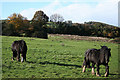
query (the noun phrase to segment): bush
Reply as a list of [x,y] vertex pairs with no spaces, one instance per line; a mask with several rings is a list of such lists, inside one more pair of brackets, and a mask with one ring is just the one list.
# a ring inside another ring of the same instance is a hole
[[32,37],[42,38],[47,39],[48,39],[48,37],[47,32],[46,32],[43,30],[39,31],[35,31],[32,35]]

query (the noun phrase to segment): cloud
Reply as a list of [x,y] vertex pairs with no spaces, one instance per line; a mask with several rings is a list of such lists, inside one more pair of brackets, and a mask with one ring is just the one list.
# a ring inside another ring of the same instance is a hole
[[116,25],[117,27],[118,23],[118,15],[117,8],[118,0],[105,0],[107,1],[100,2],[96,5],[92,4],[94,5],[88,4],[83,4],[79,3],[71,4],[67,6],[60,8],[54,11],[57,13],[59,13],[67,20],[72,20],[74,22],[82,23],[88,21],[97,21],[107,23],[112,25]]
[[20,14],[30,20],[32,19],[34,15],[37,10],[38,9],[33,8],[29,8],[29,9],[24,10],[20,12]]
[[85,19],[89,18],[90,14],[91,16],[91,11],[90,10],[92,9],[91,6],[84,4],[71,4],[71,5],[64,7],[60,9],[58,9],[54,12],[59,13],[62,15],[64,15],[62,16],[69,20],[72,20],[74,22],[84,22]]
[[96,5],[92,4],[94,5],[88,4],[84,4],[78,3],[69,5],[55,11],[62,14],[65,18],[69,20],[70,18],[73,22],[77,22],[81,23],[79,22],[92,21],[96,21],[103,22],[108,24],[115,25],[117,26],[118,24],[118,8],[117,10],[118,6],[118,0],[105,0],[107,1],[100,2]]
[[[31,19],[33,16],[35,12],[35,11],[39,10],[43,10],[50,18],[50,15],[57,13],[62,15],[63,16],[65,20],[72,20],[74,22],[82,23],[88,21],[98,21],[106,23],[117,26],[118,24],[118,10],[117,12],[118,4],[118,0],[84,0],[83,2],[80,0],[74,0],[75,1],[67,5],[63,5],[69,2],[63,2],[58,0],[54,0],[56,1],[50,2],[52,3],[47,6],[45,6],[39,9],[35,9],[31,8],[26,10],[23,10],[21,13],[22,15],[28,17],[26,18]],[[73,1],[73,0],[69,0],[72,1]],[[91,4],[92,3],[94,4]]]
[[97,5],[93,10],[93,14],[91,16],[91,20],[92,18],[98,21],[104,22],[112,25],[116,25],[117,27],[118,23],[118,2],[117,1],[119,0],[108,0],[110,1],[107,0],[106,2],[102,2]]
[[31,20],[33,17],[35,13],[35,12],[40,10],[44,11],[44,13],[48,15],[49,16],[50,16],[55,13],[55,10],[63,6],[60,4],[58,0],[55,0],[55,1],[48,5],[41,8],[37,8],[36,10],[36,8],[32,8],[26,9],[20,12],[20,14],[24,16],[25,17],[27,17],[27,19]]
[[49,5],[42,8],[40,9],[42,10],[49,16],[55,13],[56,9],[60,9],[62,6],[60,2],[58,1],[60,0],[56,0],[50,4]]

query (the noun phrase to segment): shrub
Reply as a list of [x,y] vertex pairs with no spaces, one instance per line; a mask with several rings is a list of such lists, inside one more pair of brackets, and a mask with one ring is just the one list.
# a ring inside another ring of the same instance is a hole
[[42,30],[40,31],[36,31],[32,34],[32,38],[33,37],[41,38],[48,39],[48,36],[46,31]]

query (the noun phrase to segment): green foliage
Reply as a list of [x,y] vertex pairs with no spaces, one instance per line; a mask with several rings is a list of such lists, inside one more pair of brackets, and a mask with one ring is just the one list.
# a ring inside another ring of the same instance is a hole
[[6,22],[5,22],[3,23],[2,24],[2,35],[11,36],[20,36],[20,34],[16,32],[15,28],[13,24],[6,24]]
[[97,22],[93,22],[91,21],[89,22],[84,23],[87,24],[92,25],[92,27],[94,31],[94,35],[97,36],[106,37],[111,38],[120,37],[119,33],[120,35],[120,28],[115,26],[110,25],[103,23]]
[[2,35],[11,36],[19,36],[34,37],[43,38],[47,39],[48,37],[46,29],[42,27],[45,25],[49,18],[46,16],[47,15],[43,13],[45,12],[39,11],[38,10],[34,16],[33,20],[31,21],[29,21],[21,15],[19,14],[14,13],[14,14],[8,17],[9,18],[8,20],[4,20],[1,24],[2,24],[2,32],[3,30]]
[[21,34],[25,33],[25,30],[28,28],[29,24],[28,20],[26,18],[19,14],[13,13],[15,14],[11,14],[13,15],[9,16],[7,20],[3,20],[2,23],[2,32],[3,30],[2,35],[13,36],[23,36]]
[[50,24],[48,25],[47,26],[47,31],[48,33],[59,34],[69,34],[74,35],[87,36],[91,36],[106,37],[111,38],[120,37],[120,28],[118,27],[113,26],[98,22],[86,22],[83,24],[76,23],[72,23],[72,25],[68,23],[64,22],[59,22],[61,23],[57,22],[51,22],[47,24]]
[[32,21],[38,21],[42,23],[44,23],[48,22],[49,17],[42,11],[40,10],[41,11],[36,11],[36,13],[35,13],[33,18]]
[[36,31],[32,34],[32,38],[33,37],[41,38],[48,39],[47,32],[44,31],[46,30],[42,30],[40,31]]
[[49,18],[46,14],[45,15],[43,11],[36,11],[36,12],[30,24],[31,26],[29,27],[32,27],[32,30],[26,32],[26,36],[30,36],[34,37],[43,38],[47,39],[48,37],[46,29],[45,30],[44,25],[46,25],[46,21],[47,23]]
[[[91,41],[77,40],[73,40],[63,39],[63,37],[57,36],[49,36],[49,38],[48,39],[32,38],[18,37],[2,36],[2,73],[2,78],[106,78],[104,77],[103,76],[105,71],[105,67],[104,66],[100,66],[100,72],[102,76],[103,77],[96,77],[96,76],[91,74],[91,69],[89,68],[86,69],[88,70],[84,73],[82,73],[82,69],[81,67],[83,62],[84,56],[84,52],[88,49],[92,48],[96,48],[99,49],[100,47],[100,45],[105,45],[111,48],[111,56],[109,65],[110,69],[110,74],[108,78],[118,78],[119,71],[118,66],[118,44],[111,43],[105,42]],[[22,39],[26,41],[28,47],[27,58],[27,62],[22,63],[17,61],[11,62],[12,53],[11,48],[12,41],[18,40]]]
[[47,33],[58,34],[69,34],[73,35],[88,36],[107,37],[110,38],[120,37],[120,28],[115,26],[110,25],[98,22],[94,22],[90,21],[91,22],[86,22],[83,24],[76,23],[72,23],[72,21],[64,22],[62,21],[64,20],[62,16],[58,14],[51,15],[50,20],[52,22],[48,22],[49,18],[44,12],[40,10],[41,11],[36,11],[36,12],[32,20],[29,21],[21,15],[15,13],[8,17],[8,20],[5,20],[1,23],[0,24],[2,24],[2,32],[3,30],[2,34],[8,36],[22,36],[31,37],[48,38]]

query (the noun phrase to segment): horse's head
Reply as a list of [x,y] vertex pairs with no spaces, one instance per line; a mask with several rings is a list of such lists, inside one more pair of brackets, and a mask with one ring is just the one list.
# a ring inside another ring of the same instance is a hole
[[102,52],[104,54],[105,62],[106,63],[110,62],[109,61],[110,56],[111,58],[111,51],[110,53],[111,49],[106,46],[101,46],[101,54]]

